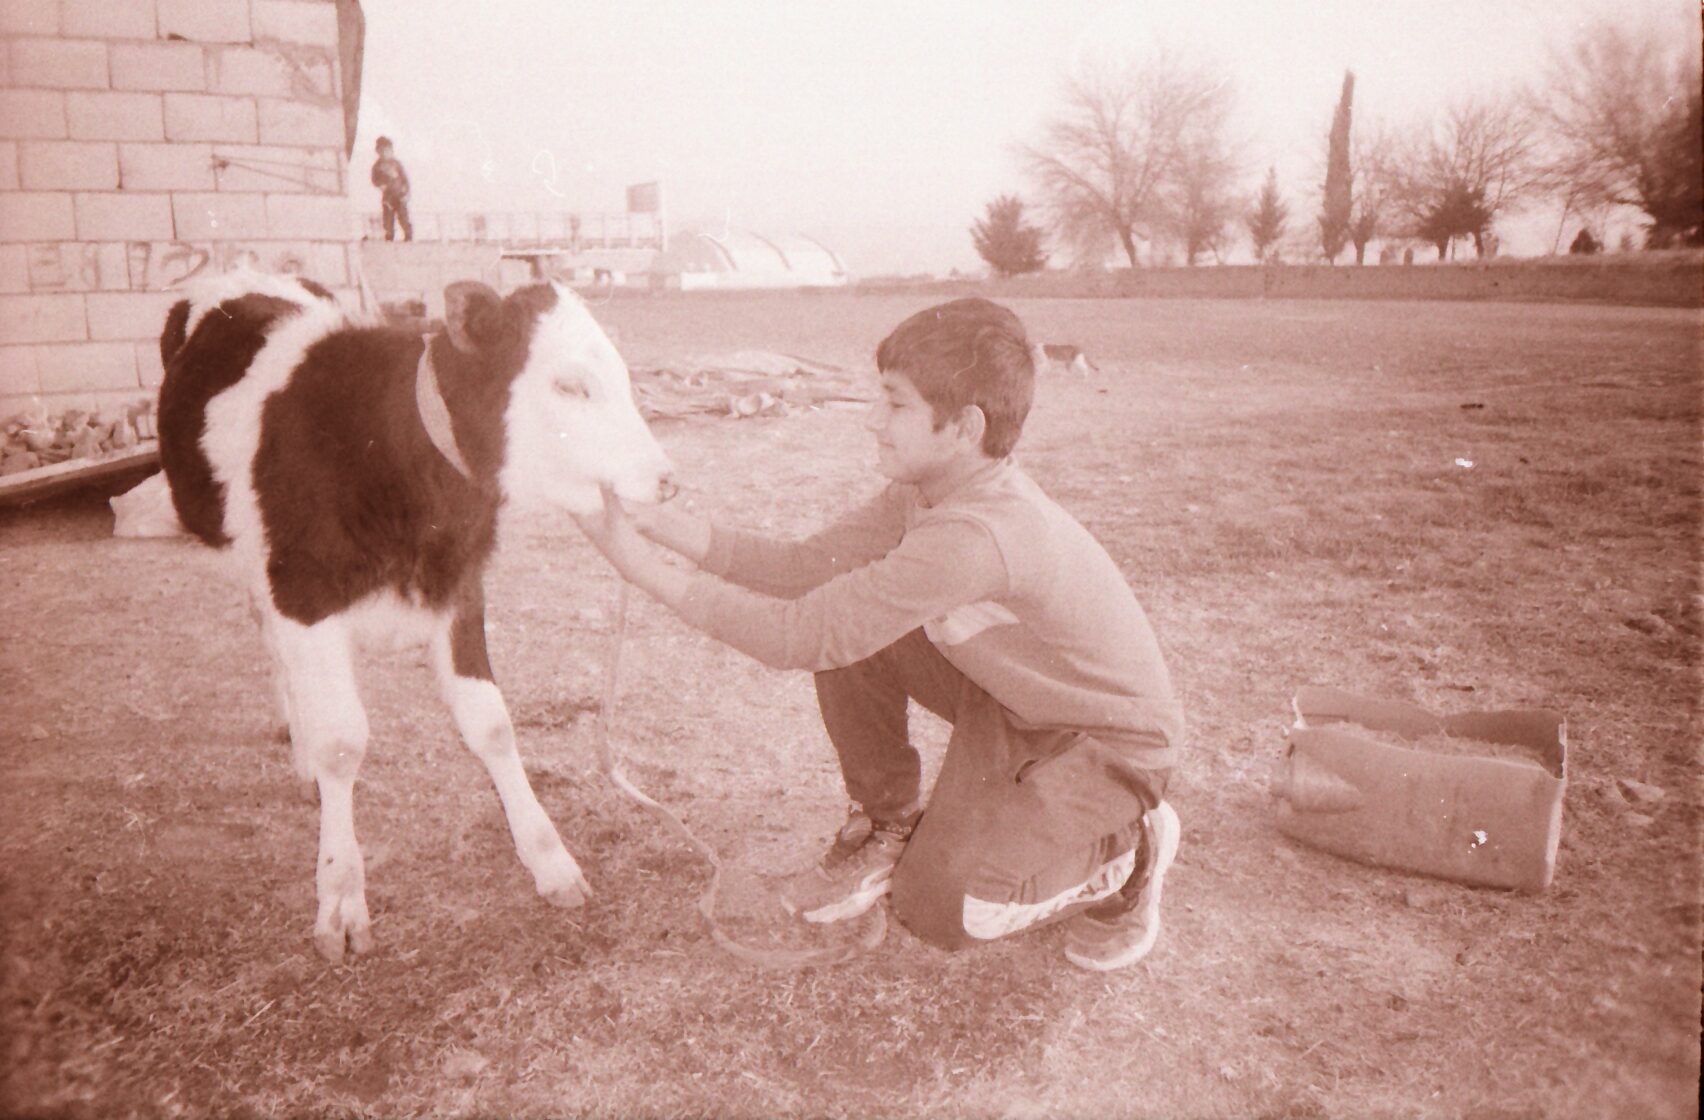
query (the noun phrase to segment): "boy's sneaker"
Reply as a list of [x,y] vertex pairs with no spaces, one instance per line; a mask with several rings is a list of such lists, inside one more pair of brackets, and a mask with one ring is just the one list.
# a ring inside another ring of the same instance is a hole
[[788,912],[814,923],[838,922],[863,914],[891,889],[891,874],[921,813],[915,810],[894,821],[876,821],[855,804],[849,811],[845,825],[838,832],[829,851],[817,865],[795,875],[782,891],[781,903]]
[[1156,942],[1160,927],[1160,906],[1164,875],[1174,860],[1182,831],[1177,815],[1168,803],[1162,802],[1144,817],[1143,840],[1137,868],[1116,896],[1087,909],[1070,919],[1066,926],[1065,956],[1070,962],[1085,969],[1107,971],[1126,967],[1144,958]]

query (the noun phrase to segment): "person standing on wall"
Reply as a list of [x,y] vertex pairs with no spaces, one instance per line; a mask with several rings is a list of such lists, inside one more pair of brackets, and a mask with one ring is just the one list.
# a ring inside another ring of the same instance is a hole
[[382,191],[382,216],[385,240],[394,241],[395,226],[400,223],[405,241],[412,241],[412,227],[407,208],[409,181],[404,167],[394,154],[394,147],[389,137],[381,136],[376,141],[377,158],[371,170],[371,182]]

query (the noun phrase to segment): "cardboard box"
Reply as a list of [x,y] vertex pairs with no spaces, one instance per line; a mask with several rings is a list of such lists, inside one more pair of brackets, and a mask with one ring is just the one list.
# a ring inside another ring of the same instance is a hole
[[[1566,779],[1565,720],[1557,713],[1541,710],[1484,711],[1442,717],[1405,702],[1359,697],[1335,688],[1306,686],[1294,698],[1295,720],[1273,785],[1280,831],[1309,845],[1356,860],[1468,883],[1539,892],[1549,886],[1554,873]],[[1502,757],[1438,751],[1400,745],[1439,735],[1519,748]]]

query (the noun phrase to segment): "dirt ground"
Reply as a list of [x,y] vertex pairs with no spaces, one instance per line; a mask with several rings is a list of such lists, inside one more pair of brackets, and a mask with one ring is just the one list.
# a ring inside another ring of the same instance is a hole
[[[274,726],[263,650],[239,594],[187,540],[115,540],[101,495],[0,513],[1,1112],[9,1116],[1684,1117],[1697,1115],[1700,990],[1700,317],[1696,311],[1534,304],[1014,300],[1037,340],[1081,345],[1100,368],[1090,379],[1047,370],[1019,455],[1027,470],[1104,541],[1151,613],[1191,717],[1186,759],[1171,794],[1185,827],[1157,951],[1129,972],[1091,976],[1063,962],[1056,928],[956,955],[928,948],[895,926],[881,947],[845,965],[778,973],[752,969],[717,950],[695,912],[706,866],[603,781],[594,756],[615,580],[561,514],[511,510],[488,583],[491,648],[535,787],[598,892],[581,911],[553,911],[532,894],[481,766],[458,743],[419,654],[370,657],[362,671],[373,736],[356,797],[378,943],[369,955],[331,968],[311,950],[316,812],[301,798]],[[1284,838],[1268,788],[1296,688],[1311,682],[1409,700],[1438,711],[1541,706],[1567,717],[1568,783],[1556,880],[1534,896],[1471,887],[1351,862]],[[843,798],[805,676],[773,673],[709,642],[648,602],[634,604],[615,725],[629,774],[737,865],[808,857],[839,822]],[[801,533],[878,485],[856,407],[657,424],[697,509],[776,534]],[[865,368],[881,334],[927,301],[900,292],[622,298],[597,308],[636,367],[755,347]],[[938,750],[941,728],[919,722],[919,740]]]

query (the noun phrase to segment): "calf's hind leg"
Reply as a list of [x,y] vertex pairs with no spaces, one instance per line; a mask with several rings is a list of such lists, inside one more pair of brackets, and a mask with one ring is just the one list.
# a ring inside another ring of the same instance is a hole
[[523,769],[506,703],[493,679],[485,643],[482,591],[477,584],[463,591],[449,620],[436,632],[432,644],[433,662],[440,688],[465,743],[485,765],[499,795],[520,861],[534,877],[537,893],[553,904],[565,907],[580,906],[590,894],[589,885],[533,791]]
[[318,908],[313,937],[317,950],[332,964],[342,960],[346,947],[359,955],[371,947],[370,917],[365,897],[363,857],[354,831],[353,786],[368,743],[369,723],[356,688],[348,624],[335,617],[307,626],[273,615],[267,621],[285,682],[293,747],[298,762],[304,764],[319,787],[320,833],[316,873]]

